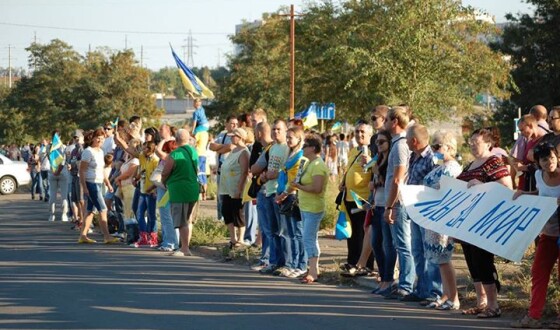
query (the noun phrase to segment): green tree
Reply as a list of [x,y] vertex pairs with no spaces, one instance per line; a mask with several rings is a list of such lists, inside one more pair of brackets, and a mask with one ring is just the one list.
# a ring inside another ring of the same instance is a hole
[[[425,121],[444,119],[450,115],[470,112],[475,96],[482,92],[506,98],[509,79],[509,67],[500,54],[492,51],[481,37],[490,36],[495,32],[493,26],[476,20],[472,9],[462,7],[458,1],[449,0],[348,0],[339,5],[332,1],[309,3],[296,23],[296,108],[300,109],[313,101],[337,103],[338,116],[350,120],[362,117],[374,105],[380,103],[408,103],[414,110],[416,115]],[[247,28],[231,39],[242,51],[230,59],[230,77],[226,79],[218,98],[222,113],[261,106],[277,115],[286,116],[289,103],[289,55],[288,38],[289,28],[287,19],[275,14],[264,17],[265,24],[257,28]],[[281,9],[279,13],[286,13],[286,9]]]
[[133,114],[155,119],[160,115],[149,92],[148,84],[149,72],[139,67],[131,51],[120,51],[100,50],[88,53],[85,58],[81,56],[62,40],[54,40],[45,45],[34,43],[27,48],[29,52],[29,64],[33,71],[31,76],[23,77],[2,101],[0,108],[0,139],[11,141],[23,132],[36,139],[49,135],[56,128],[62,129],[63,137],[69,137],[71,131],[79,127],[89,129],[101,125],[106,121],[113,121],[116,117],[127,118]]
[[509,22],[504,28],[500,39],[492,46],[509,56],[512,68],[511,74],[518,88],[512,90],[511,101],[525,110],[536,104],[542,104],[548,106],[560,104],[560,72],[558,68],[560,64],[560,35],[557,28],[560,24],[560,2],[552,0],[529,0],[527,2],[535,7],[534,14],[519,14],[515,16],[511,14],[506,15]]

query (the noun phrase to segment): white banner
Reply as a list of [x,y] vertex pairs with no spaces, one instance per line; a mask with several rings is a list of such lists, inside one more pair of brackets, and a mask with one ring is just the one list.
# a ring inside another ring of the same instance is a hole
[[407,212],[410,218],[419,225],[430,230],[453,237],[480,247],[496,255],[515,261],[520,261],[526,249],[540,232],[545,224],[555,211],[557,207],[557,198],[524,195],[513,201],[513,191],[498,183],[493,182],[477,185],[467,189],[467,182],[444,176],[441,180],[439,190],[423,186],[409,185],[401,188],[401,196]]

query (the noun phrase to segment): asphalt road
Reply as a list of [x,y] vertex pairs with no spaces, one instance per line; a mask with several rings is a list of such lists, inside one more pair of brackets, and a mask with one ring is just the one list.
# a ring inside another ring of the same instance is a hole
[[[459,312],[443,312],[423,309],[412,305],[378,298],[361,289],[316,284],[303,286],[299,281],[259,275],[244,267],[214,261],[197,256],[185,258],[171,257],[152,250],[138,250],[126,246],[84,245],[76,245],[77,233],[69,229],[69,223],[48,223],[46,203],[30,200],[26,193],[0,197],[0,329],[274,329],[431,329],[470,328],[477,329],[504,328],[507,323],[504,319],[485,321],[461,316]],[[92,238],[101,239],[100,235],[94,234]]]

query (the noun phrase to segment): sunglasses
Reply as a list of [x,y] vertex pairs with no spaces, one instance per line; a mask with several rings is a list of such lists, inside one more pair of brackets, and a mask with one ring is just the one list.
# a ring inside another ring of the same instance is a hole
[[111,130],[114,128],[110,127],[105,127],[104,130]]
[[441,149],[442,145],[443,144],[434,144],[430,147],[434,150],[438,150]]
[[374,142],[378,145],[382,145],[384,143],[388,142],[388,140],[377,140]]
[[375,121],[380,118],[384,120],[385,118],[382,116],[373,115],[372,117],[371,115],[371,120],[374,121]]

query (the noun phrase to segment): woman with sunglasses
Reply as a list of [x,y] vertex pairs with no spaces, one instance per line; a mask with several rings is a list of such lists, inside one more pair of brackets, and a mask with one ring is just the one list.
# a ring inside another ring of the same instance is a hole
[[[556,211],[550,218],[543,228],[539,236],[537,247],[531,271],[531,279],[532,283],[531,292],[531,299],[528,314],[521,319],[510,324],[512,328],[542,328],[540,320],[545,305],[548,286],[552,270],[559,257],[559,249],[558,244],[559,234],[559,225],[558,214]],[[536,187],[537,191],[529,191],[517,190],[513,197],[514,200],[521,195],[528,194],[560,198],[560,170],[558,167],[558,155],[555,147],[549,143],[542,143],[535,146],[533,155],[538,167],[535,174]],[[551,324],[550,328],[560,329],[560,319],[558,318]]]
[[377,263],[381,281],[378,288],[372,292],[385,296],[391,293],[394,276],[394,271],[397,257],[395,248],[393,242],[390,225],[383,220],[383,215],[385,211],[385,190],[384,185],[387,172],[388,161],[388,157],[390,150],[392,137],[388,131],[381,131],[376,134],[375,144],[377,148],[377,164],[372,167],[373,179],[371,183],[371,189],[373,193],[373,208],[371,218],[371,243]]
[[321,222],[325,214],[326,206],[325,194],[326,188],[328,182],[329,170],[320,156],[322,147],[322,140],[320,136],[316,134],[306,135],[303,146],[303,156],[308,159],[300,179],[291,183],[291,187],[298,190],[298,197],[303,227],[303,246],[307,255],[308,271],[306,275],[301,279],[301,283],[308,284],[314,283],[319,278],[319,263],[320,249],[318,239],[318,233]]
[[[439,266],[442,282],[443,294],[440,299],[427,305],[428,308],[435,308],[439,310],[458,310],[460,305],[456,283],[456,274],[451,260],[454,249],[454,241],[451,237],[437,233],[425,228],[424,243],[425,258],[430,262]],[[442,163],[425,176],[423,183],[424,185],[432,188],[439,189],[439,183],[442,176],[446,176],[454,178],[461,174],[462,168],[460,164],[454,159],[457,151],[457,141],[452,133],[438,131],[434,135],[432,147],[437,162]]]

